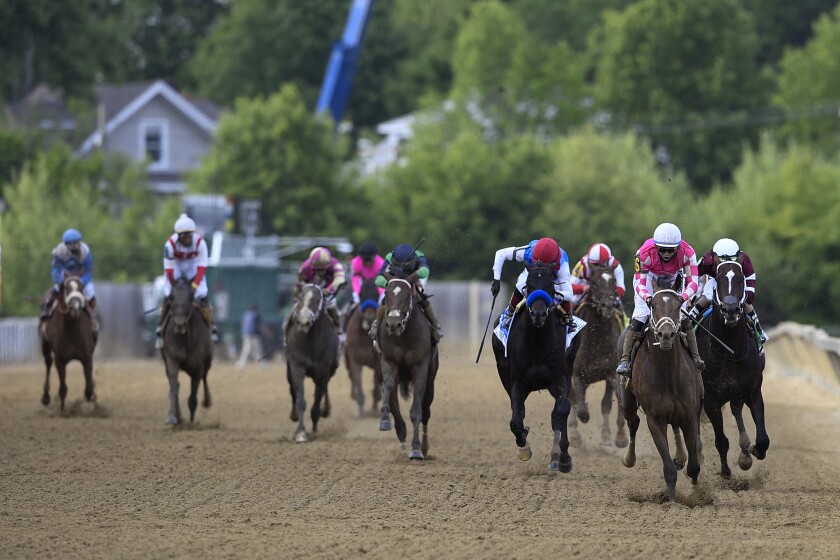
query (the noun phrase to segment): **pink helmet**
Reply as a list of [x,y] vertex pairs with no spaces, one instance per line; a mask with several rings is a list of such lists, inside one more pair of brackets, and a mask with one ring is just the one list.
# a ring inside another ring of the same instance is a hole
[[313,268],[322,270],[327,268],[332,258],[330,251],[323,247],[315,247],[310,254],[310,263]]
[[605,243],[596,243],[588,250],[587,256],[590,263],[608,263],[612,255],[610,249]]

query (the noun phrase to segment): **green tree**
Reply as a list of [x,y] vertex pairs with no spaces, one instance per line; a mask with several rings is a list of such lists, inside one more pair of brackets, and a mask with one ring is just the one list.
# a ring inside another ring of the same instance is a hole
[[610,9],[616,10],[627,6],[627,0],[512,0],[511,5],[524,21],[531,37],[544,44],[555,44],[562,41],[566,43],[576,51],[581,52],[587,50],[587,34],[597,25],[603,12]]
[[334,136],[330,121],[315,117],[297,89],[287,84],[277,93],[267,98],[238,99],[232,112],[224,114],[220,121],[215,143],[197,171],[189,180],[190,189],[195,192],[215,192],[262,200],[262,225],[272,232],[287,235],[321,235],[331,233],[343,233],[343,218],[355,202],[351,190],[343,188],[342,159],[347,149],[342,138]]
[[837,149],[840,132],[837,109],[840,98],[840,5],[834,11],[821,17],[814,26],[814,36],[802,49],[787,50],[781,62],[778,78],[778,92],[775,98],[777,104],[795,113],[802,112],[811,113],[810,117],[790,122],[783,129],[786,134],[801,141],[818,143],[823,147],[833,151]]
[[743,4],[754,18],[759,39],[759,61],[763,64],[776,65],[782,57],[784,48],[800,48],[812,37],[812,26],[815,20],[825,13],[833,10],[837,5],[837,0],[800,0],[793,2],[786,0],[744,0]]
[[748,126],[719,126],[720,113],[732,113],[766,105],[768,89],[756,63],[758,43],[751,18],[736,0],[639,0],[620,13],[608,12],[599,35],[604,41],[598,54],[595,89],[597,99],[610,114],[613,125],[622,128],[635,127],[650,135],[654,147],[665,146],[674,166],[687,174],[694,187],[706,190],[715,180],[726,179],[737,164],[745,142],[755,143],[758,130]]

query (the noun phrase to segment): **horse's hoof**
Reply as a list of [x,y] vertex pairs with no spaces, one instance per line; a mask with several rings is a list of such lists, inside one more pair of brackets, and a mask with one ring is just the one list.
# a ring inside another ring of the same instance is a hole
[[675,466],[678,471],[683,469],[686,463],[678,461],[675,459],[673,459]]
[[731,472],[727,467],[726,469],[722,469],[720,473],[721,478],[725,479],[726,480],[730,480],[732,475],[731,476]]
[[585,411],[578,412],[577,416],[580,421],[580,422],[585,423],[584,424],[589,422],[590,416],[588,410],[583,410]]
[[166,426],[167,425],[173,425],[173,426],[178,424],[178,419],[174,416],[168,416],[165,421]]
[[48,406],[50,403],[50,398],[49,394],[46,393],[42,396],[41,401],[42,405],[44,406]]
[[753,463],[751,455],[748,453],[742,452],[739,457],[738,461],[738,465],[740,469],[745,471],[750,469]]
[[422,452],[418,449],[413,449],[408,453],[408,458],[411,460],[423,460],[424,456]]
[[569,473],[572,469],[572,462],[571,458],[565,463],[561,461],[559,463],[559,471],[562,473]]
[[527,444],[523,447],[518,447],[518,458],[523,461],[527,461],[531,459],[532,455],[532,452],[529,444]]
[[299,418],[298,417],[297,413],[293,410],[290,414],[290,421],[297,422]]
[[760,460],[764,460],[766,457],[766,450],[764,451],[759,450],[755,445],[754,445],[750,447],[750,451],[753,456]]
[[393,428],[391,421],[389,420],[381,420],[379,426],[379,430],[382,431],[389,431]]
[[298,443],[307,443],[309,440],[307,435],[305,431],[299,431],[295,436],[295,442]]
[[622,459],[622,463],[625,467],[630,468],[634,467],[636,463],[636,458],[635,454],[631,454],[628,448],[628,452],[626,452]]
[[548,466],[548,470],[552,472],[560,472],[560,465],[559,460],[553,460],[549,462]]
[[330,415],[331,409],[321,410],[321,417],[324,418],[328,418]]
[[622,439],[618,439],[618,438],[614,440],[614,445],[619,448],[624,448],[628,446],[629,444],[629,438],[626,437]]

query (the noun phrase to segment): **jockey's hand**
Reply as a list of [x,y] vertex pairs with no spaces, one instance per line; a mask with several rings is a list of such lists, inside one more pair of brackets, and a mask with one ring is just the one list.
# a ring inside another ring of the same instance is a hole
[[653,296],[649,295],[645,297],[645,301],[648,306],[649,308],[650,306],[652,301],[652,297]]
[[587,293],[590,289],[590,284],[586,283],[588,284],[582,284],[581,291],[581,293]]
[[680,294],[680,298],[681,298],[683,302],[689,301],[690,299],[689,295],[685,292],[684,292]]
[[491,293],[494,298],[499,294],[500,290],[500,280],[498,280],[494,279],[491,285]]
[[191,284],[193,290],[197,290],[199,286],[194,280]]
[[359,294],[354,292],[352,297],[354,305],[360,303],[360,296]]

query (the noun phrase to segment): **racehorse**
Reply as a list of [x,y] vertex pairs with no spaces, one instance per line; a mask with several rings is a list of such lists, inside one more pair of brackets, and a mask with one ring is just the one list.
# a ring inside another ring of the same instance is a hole
[[80,278],[74,275],[67,275],[59,287],[59,294],[54,311],[50,317],[40,322],[38,331],[41,342],[41,348],[46,367],[46,377],[41,402],[46,407],[50,402],[50,370],[54,362],[59,378],[60,411],[65,412],[65,402],[68,389],[66,383],[66,365],[73,360],[79,360],[83,367],[85,379],[84,395],[87,401],[92,402],[96,400],[93,372],[93,356],[97,340],[92,313],[83,294],[83,285]]
[[569,442],[567,428],[568,417],[570,412],[571,370],[566,354],[566,333],[559,313],[554,302],[554,275],[545,265],[530,266],[526,284],[526,298],[527,316],[523,313],[516,314],[509,328],[507,348],[494,332],[492,343],[500,379],[510,398],[512,414],[510,424],[518,449],[518,457],[524,461],[531,459],[532,452],[527,439],[529,427],[524,425],[525,413],[525,401],[531,392],[548,389],[555,402],[551,415],[551,423],[554,436],[554,442],[548,469],[568,473],[572,468],[572,459],[568,452]]
[[[703,379],[705,388],[704,409],[715,431],[715,446],[720,455],[722,477],[731,478],[731,472],[727,462],[729,443],[724,433],[721,407],[728,401],[738,426],[741,452],[738,463],[741,470],[747,470],[753,465],[750,453],[760,460],[764,459],[770,443],[765,427],[764,405],[761,389],[765,364],[765,355],[759,351],[752,328],[748,325],[744,311],[746,281],[741,266],[738,262],[724,261],[717,266],[715,279],[717,284],[711,314],[701,322],[711,333],[730,348],[732,353],[725,349],[702,328],[697,328],[698,349],[706,363]],[[744,425],[742,411],[744,403],[749,407],[756,427],[756,443],[752,448]]]
[[378,368],[378,357],[369,333],[371,325],[375,319],[378,306],[379,292],[372,278],[366,279],[362,284],[359,295],[360,303],[351,310],[346,322],[345,331],[347,336],[344,355],[346,367],[351,381],[351,397],[358,403],[359,419],[364,416],[365,399],[362,378],[362,368],[367,367],[373,369],[375,373],[373,385],[373,411],[377,410],[382,399],[380,383],[376,379],[376,372]]
[[[413,426],[413,435],[409,459],[423,460],[428,453],[428,422],[430,418],[430,409],[434,396],[434,383],[439,364],[438,346],[433,344],[429,322],[417,305],[418,295],[415,290],[416,274],[412,273],[406,278],[389,278],[383,301],[385,312],[377,331],[377,339],[380,350],[380,374],[382,378],[383,402],[379,429],[385,431],[390,430],[392,425],[388,414],[392,414],[397,436],[404,452],[407,432],[405,423],[401,415],[397,387],[407,396],[411,386],[414,393],[409,415]],[[422,422],[422,443],[419,431]]]
[[185,278],[179,278],[172,286],[168,316],[165,320],[162,332],[163,345],[161,352],[169,384],[169,409],[165,423],[169,425],[181,424],[182,420],[178,393],[179,389],[178,373],[182,370],[190,376],[191,386],[188,402],[190,414],[190,423],[194,422],[199,385],[203,383],[204,392],[202,406],[208,409],[212,404],[210,391],[207,382],[207,375],[212,363],[213,352],[210,328],[197,310],[198,303],[194,301],[193,290],[189,281]]
[[614,442],[617,447],[626,447],[629,441],[625,428],[624,412],[618,393],[620,386],[615,371],[615,348],[621,332],[621,314],[617,311],[615,270],[617,263],[611,265],[603,264],[596,265],[592,270],[590,286],[586,296],[574,312],[588,324],[578,336],[580,346],[573,366],[572,379],[572,411],[576,413],[570,416],[569,421],[570,442],[574,446],[581,445],[581,438],[577,429],[577,419],[586,424],[590,418],[586,398],[586,390],[589,385],[599,381],[605,381],[605,390],[601,402],[602,423],[601,430],[601,443],[610,444],[611,433],[609,421],[614,394],[619,402],[616,421],[617,430]]
[[304,387],[304,380],[308,375],[315,383],[314,403],[311,410],[312,431],[316,433],[320,417],[328,418],[331,408],[328,393],[328,383],[338,367],[338,340],[336,330],[326,308],[327,302],[323,291],[318,285],[309,283],[303,285],[285,328],[287,377],[289,384],[292,403],[290,419],[299,423],[294,437],[297,443],[305,443],[309,441],[304,421],[306,406]]
[[[636,460],[635,447],[637,431],[640,423],[638,407],[644,410],[650,432],[662,460],[669,501],[675,502],[677,471],[684,464],[685,454],[680,437],[681,430],[688,453],[687,474],[696,485],[700,470],[699,456],[701,449],[699,434],[699,419],[703,396],[702,381],[688,350],[679,341],[680,310],[683,300],[678,292],[667,288],[656,290],[650,303],[650,325],[637,351],[629,386],[623,390],[624,411],[630,430],[630,443],[622,462],[627,467],[634,467]],[[667,426],[673,426],[678,456],[673,460],[669,453]]]

